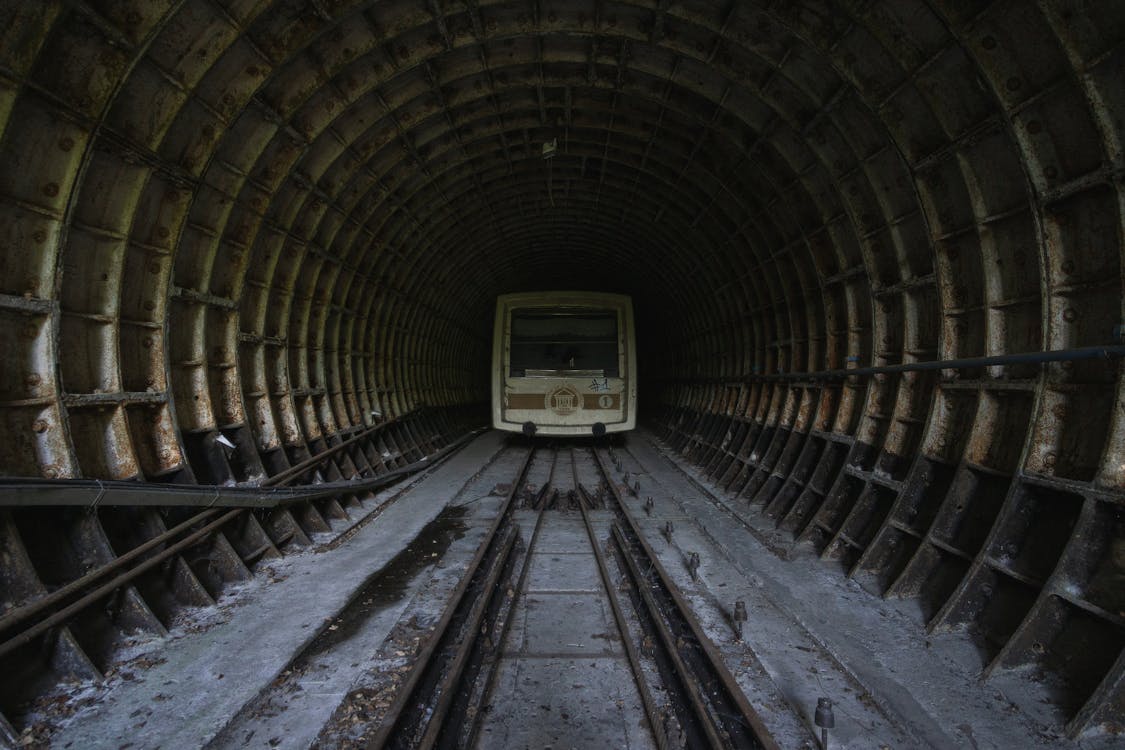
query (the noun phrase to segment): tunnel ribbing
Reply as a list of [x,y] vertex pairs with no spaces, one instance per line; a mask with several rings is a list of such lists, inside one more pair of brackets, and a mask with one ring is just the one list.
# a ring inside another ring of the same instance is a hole
[[[1117,361],[988,368],[947,377],[914,374],[816,386],[754,380],[758,375],[1097,345],[1114,340],[1121,315],[1123,15],[1112,3],[798,2],[191,2],[10,2],[0,34],[0,239],[0,340],[9,354],[0,387],[9,442],[1,453],[5,475],[206,482],[206,446],[220,428],[249,446],[250,474],[274,473],[350,430],[424,406],[451,409],[487,399],[490,312],[497,293],[548,287],[602,289],[633,294],[640,323],[644,403],[674,445],[881,593],[918,597],[930,626],[983,632],[986,665],[1044,664],[1076,684],[1060,702],[1075,731],[1108,719],[1120,703],[1125,633],[1120,595],[1124,432]],[[1075,663],[1074,628],[1111,645],[1097,664]],[[540,147],[555,138],[559,153],[545,161]]]

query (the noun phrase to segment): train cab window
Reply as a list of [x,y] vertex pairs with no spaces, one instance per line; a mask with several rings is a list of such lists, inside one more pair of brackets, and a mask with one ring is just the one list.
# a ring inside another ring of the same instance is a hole
[[618,312],[611,310],[586,310],[533,308],[512,310],[509,358],[510,377],[569,376],[619,377],[618,326]]

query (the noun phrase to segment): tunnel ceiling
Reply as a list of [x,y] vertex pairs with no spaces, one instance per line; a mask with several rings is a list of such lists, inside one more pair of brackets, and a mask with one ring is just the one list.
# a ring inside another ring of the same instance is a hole
[[[182,434],[247,424],[264,450],[363,423],[369,413],[484,400],[491,301],[501,291],[567,286],[632,292],[651,337],[648,373],[674,377],[731,376],[1104,344],[1120,321],[1122,15],[1114,3],[796,2],[270,2],[113,0],[108,2],[5,2],[0,87],[4,342],[12,363],[2,384],[7,428],[24,437],[5,452],[7,473],[70,477],[160,477],[185,466]],[[1111,412],[1115,368],[1093,368],[1090,396]],[[1074,458],[1085,471],[1099,461],[1092,453]],[[1053,395],[1064,412],[1072,390]]]

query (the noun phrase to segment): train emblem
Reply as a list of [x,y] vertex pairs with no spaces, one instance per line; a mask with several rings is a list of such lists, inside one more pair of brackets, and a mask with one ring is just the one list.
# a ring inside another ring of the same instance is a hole
[[563,386],[547,393],[545,400],[545,407],[550,410],[561,416],[569,415],[574,413],[578,410],[582,403],[582,396],[573,388],[569,386]]

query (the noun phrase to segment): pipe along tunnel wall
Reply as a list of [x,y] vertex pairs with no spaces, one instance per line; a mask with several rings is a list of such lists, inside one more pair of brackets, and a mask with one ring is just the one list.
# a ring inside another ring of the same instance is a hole
[[[3,0],[0,4],[0,416],[4,476],[204,484],[259,483],[382,421],[402,418],[321,466],[326,480],[390,471],[432,453],[486,420],[490,315],[497,293],[544,288],[596,289],[633,294],[639,322],[643,421],[783,530],[877,594],[918,600],[921,627],[962,632],[979,643],[985,674],[1033,665],[1058,681],[1052,698],[1071,734],[1121,727],[1125,698],[1125,422],[1119,359],[1007,364],[820,381],[772,375],[1117,344],[1121,335],[1125,109],[1125,6],[1112,0],[862,1],[386,0]],[[136,579],[112,599],[4,656],[6,713],[58,681],[107,669],[122,631],[161,628],[177,610],[209,602],[266,556],[301,545],[357,494],[241,516],[163,572]],[[103,506],[94,511],[20,507],[0,511],[0,613],[27,606],[184,520],[184,510]]]

